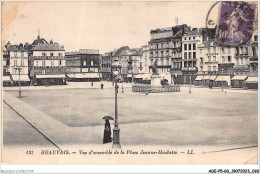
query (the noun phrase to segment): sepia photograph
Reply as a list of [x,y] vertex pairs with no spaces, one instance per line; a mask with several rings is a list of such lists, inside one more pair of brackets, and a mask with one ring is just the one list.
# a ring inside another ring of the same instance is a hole
[[[2,124],[1,157],[2,163],[9,164],[177,164],[258,164],[258,1],[141,1],[137,2],[117,1],[83,1],[79,2],[61,1],[16,1],[1,1],[1,68],[2,93],[1,118]],[[245,172],[258,173],[259,169],[249,169]],[[217,173],[213,170],[208,173]]]

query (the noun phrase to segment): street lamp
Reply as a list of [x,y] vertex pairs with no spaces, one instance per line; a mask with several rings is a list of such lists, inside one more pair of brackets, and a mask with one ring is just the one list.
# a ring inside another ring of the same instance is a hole
[[17,97],[22,98],[21,93],[21,83],[20,76],[22,67],[15,66],[14,69],[18,70],[19,74],[19,96]]
[[117,71],[113,71],[113,74],[115,82],[115,120],[113,132],[113,146],[111,147],[119,149],[121,148],[119,136],[120,130],[118,126],[118,117],[117,102],[117,95],[118,91],[117,80],[119,73],[119,71],[115,70]]
[[222,67],[221,73],[222,71],[222,92],[224,92],[223,81],[223,73],[224,69]]
[[191,93],[191,73],[189,72],[190,68],[188,64],[188,70],[190,83],[189,89],[189,93]]

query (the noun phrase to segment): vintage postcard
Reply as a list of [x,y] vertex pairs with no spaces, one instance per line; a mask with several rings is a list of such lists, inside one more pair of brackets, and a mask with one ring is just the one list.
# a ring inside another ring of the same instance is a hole
[[[9,164],[258,164],[258,1],[235,2],[211,1],[126,2],[93,2],[14,2],[6,1],[1,3],[2,21],[1,59],[2,67],[2,108],[1,112],[2,124],[2,163]],[[249,172],[258,173],[257,169]]]

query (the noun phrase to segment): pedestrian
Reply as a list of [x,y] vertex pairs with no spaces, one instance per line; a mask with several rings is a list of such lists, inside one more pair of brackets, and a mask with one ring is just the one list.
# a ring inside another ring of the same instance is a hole
[[105,84],[101,83],[101,90],[103,90],[104,85]]
[[103,143],[103,144],[107,143],[112,142],[111,133],[111,129],[110,125],[109,120],[104,120],[106,121],[104,130]]
[[93,82],[91,82],[91,86],[93,86]]

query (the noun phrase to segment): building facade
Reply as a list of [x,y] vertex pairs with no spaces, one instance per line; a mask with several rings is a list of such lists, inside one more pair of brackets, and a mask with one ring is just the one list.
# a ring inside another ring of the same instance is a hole
[[99,54],[99,50],[87,49],[80,49],[79,51],[75,52],[66,52],[65,57],[66,59],[67,77],[69,77],[69,80],[74,81],[98,81],[102,78],[102,74],[100,74],[100,69],[101,55]]
[[[32,47],[32,54],[30,63],[32,67],[30,74],[30,75],[33,80],[33,84],[36,85],[59,85],[64,84],[66,83],[66,79],[65,75],[66,71],[65,56],[65,51],[64,46],[57,44],[59,43],[54,43],[51,39],[50,43],[39,43]],[[40,38],[39,36],[38,39]]]
[[[7,45],[6,50],[7,48],[6,54],[5,56],[9,57],[10,55],[9,64],[10,66],[8,72],[9,70],[8,74],[10,74],[10,77],[12,84],[16,86],[19,85],[19,80],[21,83],[21,85],[30,85],[30,80],[28,75],[29,71],[28,65],[29,51],[28,49],[23,46],[23,44],[15,45],[11,45],[10,42]],[[7,61],[6,63],[8,63],[8,58]],[[4,73],[7,74],[7,72]]]
[[181,39],[184,34],[190,30],[188,26],[184,24],[185,25],[180,25],[172,27],[152,30],[150,32],[149,51],[150,49],[150,65],[149,67],[150,71],[148,72],[152,73],[152,67],[155,61],[156,62],[157,62],[159,74],[168,79],[169,83],[176,84],[180,83],[181,78],[182,74],[182,48]]
[[112,79],[111,61],[111,59],[112,53],[110,52],[108,53],[107,53],[103,55],[101,55],[101,66],[102,80],[111,81]]
[[[186,33],[182,36],[182,73],[183,71],[182,82],[184,84],[193,84],[197,74],[198,74],[198,68],[200,65],[200,68],[203,67],[200,61],[198,57],[198,55],[202,55],[204,53],[208,54],[211,57],[209,54],[215,54],[213,49],[213,53],[211,53],[204,48],[202,48],[198,49],[199,46],[206,47],[210,47],[210,40],[214,39],[214,35],[215,29],[195,28],[191,31]],[[208,41],[208,46],[207,44]]]

